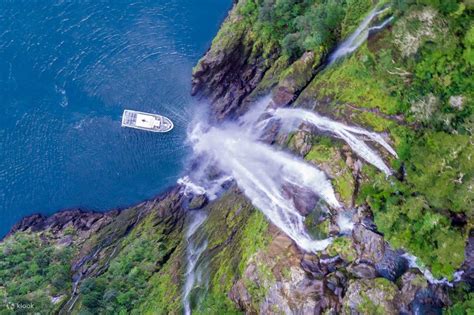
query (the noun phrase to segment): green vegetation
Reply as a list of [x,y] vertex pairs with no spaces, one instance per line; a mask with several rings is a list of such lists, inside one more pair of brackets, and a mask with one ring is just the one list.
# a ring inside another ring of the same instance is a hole
[[360,197],[365,198],[375,215],[375,221],[379,230],[384,233],[386,239],[394,246],[404,248],[421,259],[432,271],[435,276],[440,277],[445,276],[451,279],[454,271],[460,266],[464,259],[465,236],[462,229],[452,226],[448,216],[434,208],[426,198],[414,189],[416,188],[400,182],[387,182],[384,176],[376,173],[372,168],[364,167],[365,175],[372,180],[361,188]]
[[467,284],[464,284],[457,286],[455,290],[450,294],[450,299],[452,300],[453,304],[445,310],[444,314],[451,315],[470,315],[474,313],[474,294]]
[[[204,226],[209,243],[208,248],[218,248],[218,251],[204,252],[210,261],[206,273],[210,277],[208,290],[198,299],[196,307],[192,310],[197,314],[235,314],[239,313],[234,303],[229,299],[228,294],[237,280],[241,278],[248,264],[256,252],[263,250],[267,247],[269,240],[267,232],[268,228],[268,222],[262,213],[254,208],[243,196],[231,191],[226,194],[216,201],[208,206],[210,213],[209,217]],[[249,285],[248,289],[254,294],[253,299],[261,296],[263,288],[245,282]],[[263,275],[267,274],[265,266],[259,266],[257,270],[261,270]]]
[[305,157],[306,160],[312,161],[323,162],[327,162],[332,161],[337,153],[333,143],[331,139],[327,137],[313,137],[313,145],[310,151]]
[[327,171],[332,178],[333,186],[340,197],[347,205],[351,204],[352,198],[354,191],[354,180],[351,169],[347,165],[340,152],[341,144],[325,136],[316,136],[312,138],[312,146],[310,151],[306,154],[305,159],[313,162],[324,169],[328,169],[330,171]]
[[[60,246],[50,242],[36,233],[24,233],[18,232],[0,244],[0,300],[10,303],[33,304],[33,309],[43,311],[46,313],[52,313],[59,308],[71,292],[71,279],[70,262],[75,248],[68,246]],[[55,305],[52,301],[52,297],[59,297]]]
[[[180,236],[167,229],[165,223],[154,227],[153,216],[149,216],[143,221],[119,244],[120,250],[116,257],[111,259],[108,269],[98,277],[87,279],[80,287],[82,309],[88,310],[92,313],[109,313],[113,314],[136,313],[140,305],[146,301],[149,290],[149,281],[155,272],[159,271],[162,264],[166,262],[169,256],[181,240]],[[166,284],[166,277],[160,280]],[[171,295],[171,292],[167,291],[166,295]],[[166,290],[172,289],[170,285]]]
[[413,141],[409,159],[406,163],[407,177],[407,182],[417,189],[418,192],[422,194],[428,199],[431,206],[437,209],[447,209],[453,212],[462,212],[472,218],[474,214],[474,162],[472,159],[474,156],[474,148],[471,137],[466,135],[455,135],[442,132],[427,132],[423,137]]
[[[362,314],[381,315],[387,314],[387,310],[384,303],[388,303],[394,300],[397,293],[397,287],[393,283],[388,280],[384,278],[377,278],[373,280],[373,287],[368,288],[375,297],[378,292],[384,292],[383,300],[379,301],[374,300],[370,295],[365,292],[361,292],[360,294],[362,298],[362,303],[358,305],[357,310],[361,312]],[[381,302],[384,304],[379,304],[376,302]]]
[[293,59],[299,58],[304,51],[313,51],[318,55],[327,53],[341,37],[347,35],[349,31],[354,29],[361,18],[365,15],[372,4],[371,1],[319,0],[306,1],[290,0],[247,0],[239,2],[238,13],[245,19],[241,23],[248,26],[253,32],[252,36],[256,41],[258,46],[264,46],[264,52],[268,55],[276,50],[281,49],[285,55]]
[[[454,270],[460,266],[464,258],[465,239],[468,231],[473,226],[474,184],[474,169],[472,133],[474,125],[473,110],[473,83],[472,76],[474,32],[471,18],[472,8],[455,1],[394,1],[396,20],[392,29],[387,29],[374,37],[354,54],[316,76],[300,96],[296,103],[302,105],[330,97],[330,106],[319,107],[318,111],[348,121],[370,127],[377,131],[389,131],[400,159],[391,161],[393,167],[401,176],[388,179],[367,165],[363,170],[363,181],[357,200],[358,205],[366,201],[374,213],[378,228],[393,246],[405,249],[417,256],[439,277],[444,276],[451,278]],[[317,161],[332,160],[329,149],[318,144],[307,154],[306,159]],[[337,179],[344,177],[338,174],[335,185],[341,197],[350,185],[337,185]],[[453,224],[452,219],[455,213],[461,213],[466,222]]]
[[254,253],[255,254],[259,250],[266,248],[270,240],[266,233],[268,229],[268,222],[264,215],[259,211],[254,211],[244,229],[241,239],[241,250],[242,248],[241,262],[239,266],[240,273],[243,273],[248,261]]
[[358,305],[357,310],[363,314],[378,315],[385,315],[386,311],[383,305],[378,305],[365,294],[361,292],[362,301],[363,302]]
[[353,261],[357,258],[357,254],[352,243],[351,239],[346,237],[338,237],[334,239],[334,240],[329,246],[326,250],[327,254],[331,256],[335,256],[338,255],[343,259],[349,262]]

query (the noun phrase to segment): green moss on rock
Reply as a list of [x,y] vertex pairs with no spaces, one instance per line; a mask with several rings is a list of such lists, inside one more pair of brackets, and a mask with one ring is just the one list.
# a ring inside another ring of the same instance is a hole
[[338,237],[334,239],[334,240],[328,247],[326,250],[327,254],[331,256],[335,256],[338,255],[343,259],[348,262],[353,262],[357,257],[357,253],[354,247],[351,239],[346,237]]

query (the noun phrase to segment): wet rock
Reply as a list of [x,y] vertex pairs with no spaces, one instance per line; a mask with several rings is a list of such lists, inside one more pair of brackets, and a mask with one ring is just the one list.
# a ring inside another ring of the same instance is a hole
[[419,290],[424,289],[428,287],[428,283],[422,274],[418,272],[411,272],[411,271],[404,274],[400,279],[400,286],[401,286],[399,298],[398,298],[400,305],[400,312],[410,313],[411,309],[410,305],[415,298],[416,295]]
[[313,278],[318,279],[322,279],[324,275],[326,275],[328,272],[326,265],[322,264],[319,263],[319,258],[315,255],[305,254],[302,259],[301,262],[301,266],[305,272],[309,273]]
[[369,279],[376,278],[377,274],[377,273],[374,267],[368,264],[362,263],[358,264],[352,264],[347,267],[347,270],[354,276],[358,278],[362,278]]
[[338,302],[342,301],[342,299],[345,289],[347,285],[347,279],[343,273],[339,271],[335,271],[327,276],[325,280],[326,280],[326,286],[332,291],[334,295],[338,297]]
[[412,313],[417,315],[428,314],[433,315],[437,314],[441,315],[443,312],[443,308],[448,304],[448,298],[443,288],[437,287],[427,287],[429,288],[422,289],[417,292],[413,301],[410,306]]
[[49,230],[53,233],[58,233],[68,226],[72,226],[75,230],[84,231],[88,230],[99,221],[103,221],[108,218],[114,217],[117,213],[113,211],[106,213],[87,212],[77,209],[75,210],[67,210],[55,213],[53,216],[47,217],[40,214],[32,215],[24,218],[18,223],[14,225],[6,237],[19,231],[24,231],[31,230],[32,232],[36,232],[44,230]]
[[340,309],[339,299],[333,291],[343,293],[340,277],[345,277],[341,274],[336,276],[334,289],[329,289],[323,276],[326,272],[318,262],[318,256],[310,254],[302,254],[291,240],[275,228],[270,228],[270,232],[273,237],[271,242],[265,250],[259,251],[249,259],[242,277],[233,286],[229,297],[247,314],[318,314],[328,309]]
[[339,308],[338,303],[338,298],[327,288],[322,280],[312,280],[307,278],[301,273],[301,269],[293,268],[287,281],[280,282],[270,288],[266,297],[259,310],[259,314],[273,314],[281,312],[285,314],[319,314],[327,309],[331,309],[335,310]]
[[474,289],[474,229],[472,230],[470,230],[470,231],[465,250],[465,260],[461,268],[463,272],[461,279],[470,285],[471,288]]
[[279,86],[273,90],[272,97],[273,107],[282,107],[288,104],[293,100],[295,95],[294,94],[288,87],[283,86]]
[[402,256],[402,252],[395,251],[390,248],[386,246],[383,257],[380,261],[375,263],[376,270],[379,275],[391,281],[395,281],[399,277],[406,271],[408,270],[408,263],[406,259]]
[[[276,140],[281,126],[281,122],[278,120],[271,120],[267,122],[260,138],[261,141],[265,143],[270,144],[274,143]],[[269,118],[269,116],[267,116],[263,118]]]
[[305,87],[314,75],[314,65],[319,62],[321,56],[316,56],[314,52],[305,52],[301,57],[288,67],[277,86],[272,91],[272,100],[275,107],[282,107],[287,105],[294,100],[298,92]]
[[304,216],[306,216],[312,212],[315,208],[319,199],[317,195],[313,192],[307,189],[301,188],[303,187],[298,187],[294,185],[287,184],[283,186],[283,191],[286,198],[292,200],[294,204],[296,209]]
[[294,151],[300,156],[302,157],[306,156],[311,149],[312,147],[312,134],[304,130],[298,130],[293,136],[289,144],[289,148]]
[[210,49],[200,61],[193,71],[192,84],[192,94],[211,100],[212,109],[215,119],[220,121],[246,111],[244,99],[253,91],[277,56],[263,57],[262,47],[258,46],[254,48],[254,40],[246,28],[234,26],[240,18],[235,5],[228,17],[222,26],[218,36],[214,40]]
[[244,284],[242,280],[239,280],[234,284],[229,293],[229,298],[237,305],[239,309],[244,310],[252,310],[252,299]]
[[43,229],[44,225],[44,222],[46,218],[44,215],[38,214],[34,214],[29,216],[25,217],[20,221],[14,225],[6,236],[7,237],[17,232],[25,231],[29,229],[33,231],[37,231]]

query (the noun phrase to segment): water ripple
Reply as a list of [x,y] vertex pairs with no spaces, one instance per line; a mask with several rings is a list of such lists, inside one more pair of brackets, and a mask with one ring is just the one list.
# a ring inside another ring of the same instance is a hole
[[[189,95],[191,68],[206,49],[232,1],[205,0],[195,4],[184,0],[160,1],[152,3],[147,1],[123,2],[16,2],[8,1],[0,3],[0,214],[0,235],[4,234],[12,223],[24,215],[39,211],[48,213],[62,208],[83,207],[99,210],[131,204],[153,196],[176,181],[188,149],[184,144],[186,128],[194,107]],[[175,122],[175,129],[169,134],[159,135],[120,127],[121,115],[124,108],[160,113],[170,117]]]

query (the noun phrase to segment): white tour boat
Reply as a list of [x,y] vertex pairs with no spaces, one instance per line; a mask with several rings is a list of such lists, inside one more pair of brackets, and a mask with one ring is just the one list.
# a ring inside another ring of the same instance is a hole
[[124,110],[122,118],[122,122],[121,126],[124,127],[132,128],[155,132],[168,132],[172,130],[174,126],[172,121],[168,118],[164,116],[156,114],[142,112],[131,110]]

